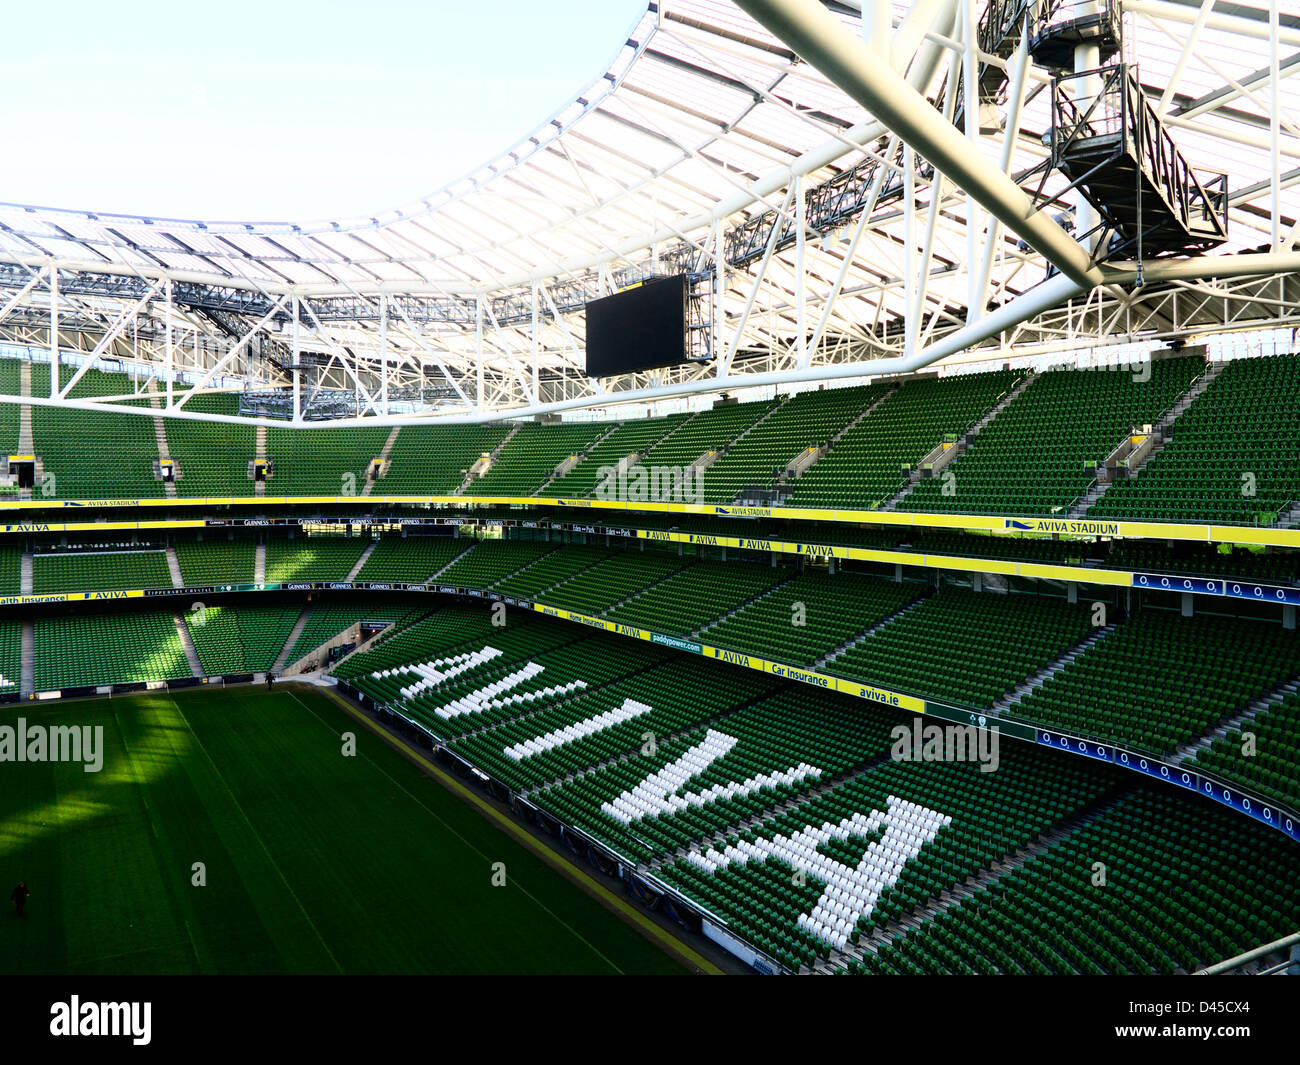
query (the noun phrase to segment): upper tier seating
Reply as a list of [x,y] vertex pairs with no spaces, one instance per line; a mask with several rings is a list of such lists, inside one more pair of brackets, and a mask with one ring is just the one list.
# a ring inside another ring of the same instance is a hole
[[854,418],[870,405],[883,390],[880,386],[802,392],[789,398],[705,470],[703,499],[708,502],[731,503],[747,487],[772,489],[789,463],[807,449],[823,447]]
[[[686,419],[674,430],[649,449],[642,459],[640,465],[685,471],[709,451],[721,451],[772,409],[776,401],[725,404],[698,412]],[[694,498],[685,498],[687,494],[668,489],[673,499],[678,501],[695,502]]]
[[571,457],[585,452],[599,438],[614,427],[614,423],[578,423],[546,424],[531,422],[523,424],[501,450],[498,456],[484,475],[471,481],[467,489],[469,495],[502,495],[523,496],[537,494],[559,465]]
[[1157,423],[1206,367],[1202,358],[1186,356],[1150,362],[1139,369],[1055,370],[1040,375],[969,442],[969,446],[936,478],[922,480],[900,505],[901,510],[932,512],[1049,515],[1063,511],[1084,495],[1096,475],[1085,463],[1103,461],[1134,428]]
[[[124,413],[102,413],[66,407],[35,405],[30,409],[34,453],[41,458],[43,482],[35,489],[41,498],[63,499],[154,498],[165,496],[164,484],[154,471],[159,456],[155,420],[153,416]],[[103,374],[98,384],[90,371],[78,385],[116,395],[121,380],[123,394],[132,391],[127,375]],[[49,364],[32,364],[32,394],[49,396],[50,370]],[[125,401],[120,406],[149,409],[148,399]],[[59,380],[68,382],[76,370],[64,365]]]
[[372,459],[379,457],[391,432],[389,427],[333,428],[289,428],[271,427],[266,430],[266,456],[273,464],[272,474],[266,485],[267,495],[309,495],[346,496],[362,494],[367,470]]
[[1088,512],[1089,516],[1191,522],[1270,523],[1300,499],[1300,355],[1279,355],[1270,357],[1241,359],[1228,363],[1200,397],[1173,424],[1171,442],[1158,452],[1133,480],[1119,480]]
[[871,509],[887,501],[907,483],[904,467],[916,464],[949,436],[963,435],[1014,386],[1019,374],[999,371],[944,378],[921,378],[904,382],[838,440],[831,451],[794,483],[790,506]]
[[682,423],[688,415],[679,414],[667,417],[636,419],[622,423],[592,447],[586,457],[569,472],[554,480],[541,494],[548,496],[573,497],[585,497],[591,495],[602,483],[602,471],[614,468],[623,460],[646,451]]
[[[164,421],[169,457],[176,463],[178,496],[193,498],[253,495],[255,485],[249,474],[249,464],[256,456],[256,429],[251,425],[169,418]],[[183,409],[199,413],[238,415],[239,399],[237,393],[198,394],[186,402]]]
[[376,483],[372,493],[379,495],[456,495],[471,467],[498,446],[510,430],[510,424],[425,426],[407,425],[402,427],[389,454],[389,469]]
[[[18,453],[21,424],[21,405],[14,403],[0,402],[0,447],[5,455]],[[0,358],[0,395],[21,396],[21,361],[14,359]],[[5,497],[5,493],[0,493],[0,500]]]

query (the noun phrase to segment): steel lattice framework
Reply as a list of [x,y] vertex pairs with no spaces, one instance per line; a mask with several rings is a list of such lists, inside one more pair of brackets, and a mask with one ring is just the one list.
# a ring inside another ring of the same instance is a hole
[[[210,387],[285,387],[298,417],[310,415],[314,394],[351,394],[348,413],[387,420],[427,417],[479,420],[912,369],[975,350],[989,355],[1295,322],[1300,250],[1300,12],[1278,0],[1090,0],[915,0],[652,0],[605,72],[531,137],[422,201],[370,217],[303,223],[204,222],[0,204],[0,339],[39,348],[83,367],[108,356],[137,371],[140,391],[166,391],[169,411],[184,416],[189,397]],[[1192,167],[1225,171],[1227,239],[1205,251],[1142,260],[1089,241],[1086,205],[1052,160],[1053,76],[1031,47],[1035,24],[1074,6],[1106,12],[1122,27],[1122,53],[1154,116]],[[594,382],[583,375],[584,303],[646,276],[687,271],[705,309],[695,362],[655,373]]]

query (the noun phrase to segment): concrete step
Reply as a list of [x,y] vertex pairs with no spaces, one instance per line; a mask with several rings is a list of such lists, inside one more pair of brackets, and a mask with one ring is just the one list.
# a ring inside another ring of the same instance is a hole
[[[1171,431],[1178,419],[1221,373],[1226,363],[1216,362],[1208,364],[1206,369],[1151,429],[1157,439],[1151,448],[1138,464],[1128,469],[1125,476],[1128,480],[1139,475],[1165,447],[1171,439]],[[1115,480],[1104,483],[1098,482],[1070,508],[1066,515],[1070,518],[1084,517],[1093,506],[1105,496]]]
[[178,558],[174,546],[169,546],[165,548],[165,555],[172,582],[173,588],[181,588],[185,586],[185,581],[179,566]]
[[[259,424],[256,429],[255,457],[266,457],[266,427]],[[266,481],[254,481],[254,494],[258,496],[266,495]]]
[[841,656],[859,645],[871,636],[882,629],[905,616],[911,611],[926,601],[927,596],[916,600],[897,611],[815,661],[813,669],[820,669],[833,662]]
[[[487,467],[484,474],[496,463],[502,451],[519,431],[522,423],[516,423],[510,429],[506,435],[490,454]],[[477,478],[471,471],[462,482],[458,489],[456,494],[464,494],[468,489],[471,483]]]
[[290,652],[296,645],[302,632],[306,625],[311,613],[311,607],[309,603],[303,610],[280,651],[272,667],[272,672],[279,674],[287,663]]
[[20,694],[25,697],[31,695],[34,690],[34,627],[32,619],[23,619],[21,623],[21,659]]
[[789,577],[784,580],[779,581],[750,598],[724,614],[712,619],[707,623],[690,634],[693,638],[700,638],[711,629],[723,621],[732,617],[751,606],[766,599],[787,585],[793,577]]
[[1300,676],[1294,677],[1266,694],[1251,701],[1244,709],[1222,720],[1209,732],[1189,742],[1179,746],[1169,760],[1171,764],[1180,764],[1195,757],[1201,751],[1207,749],[1218,739],[1225,737],[1232,729],[1241,729],[1300,689]]
[[530,494],[536,496],[542,495],[545,490],[558,479],[586,461],[593,450],[602,443],[622,425],[614,421],[607,430],[603,433],[576,457],[576,461],[562,473],[552,472],[538,488]]
[[[166,460],[170,458],[168,442],[165,429],[165,419],[159,414],[152,419],[154,428],[158,453],[160,460]],[[177,486],[174,480],[163,483],[166,497],[174,499],[177,495]],[[150,398],[150,407],[157,411],[162,411],[162,403],[160,397],[154,393]]]
[[350,570],[347,576],[346,580],[351,582],[356,580],[358,574],[372,554],[378,544],[377,540],[371,542],[365,549]]
[[449,568],[450,566],[459,561],[478,546],[479,541],[472,541],[465,550],[460,551],[456,556],[443,566],[427,577],[426,583],[433,581]]
[[[945,466],[958,460],[973,438],[1037,379],[1036,375],[1028,375],[1020,380],[982,417],[965,433],[959,439],[952,450],[953,454],[946,461]],[[880,509],[886,511],[894,511],[913,491],[922,478],[918,475],[909,478],[909,483],[882,505]]]
[[[393,426],[378,457],[383,461],[385,472],[391,451],[398,437],[401,426]],[[364,497],[371,495],[378,481],[367,477],[361,493]]]
[[204,671],[189,629],[181,614],[175,613],[173,617],[177,632],[186,655],[188,663],[193,675],[198,676],[204,676]]
[[1075,660],[1116,628],[1116,624],[1112,623],[1095,629],[1084,639],[1070,648],[1036,673],[994,702],[992,709],[993,713],[999,714],[1020,703],[1028,695],[1043,685],[1046,681]]

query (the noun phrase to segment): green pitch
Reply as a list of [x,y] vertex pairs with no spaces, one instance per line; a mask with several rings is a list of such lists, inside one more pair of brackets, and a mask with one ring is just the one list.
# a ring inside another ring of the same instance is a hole
[[[673,959],[465,802],[451,794],[316,691],[242,689],[150,694],[47,708],[31,704],[6,710],[0,723],[102,725],[104,758],[101,772],[85,773],[81,764],[0,761],[0,972],[105,973],[491,973],[662,973],[683,971]],[[24,919],[18,919],[7,893],[22,878],[32,892]],[[356,756],[344,757],[342,733],[355,733]],[[492,886],[494,863],[504,863],[505,886]],[[195,863],[203,863],[204,886],[195,886]]]

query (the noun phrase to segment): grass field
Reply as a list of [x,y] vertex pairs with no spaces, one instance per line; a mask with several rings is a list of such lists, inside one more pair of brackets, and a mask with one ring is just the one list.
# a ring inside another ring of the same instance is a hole
[[[29,724],[103,725],[103,771],[86,774],[80,764],[0,762],[0,881],[6,902],[0,917],[0,972],[103,973],[667,973],[684,971],[669,955],[344,713],[328,696],[316,690],[243,690],[164,693],[9,711],[7,721],[24,715]],[[20,921],[7,893],[22,878],[33,894]],[[356,735],[356,756],[344,757],[341,733]],[[207,886],[192,886],[194,862],[205,864]],[[505,865],[506,886],[491,885],[495,862]]]

